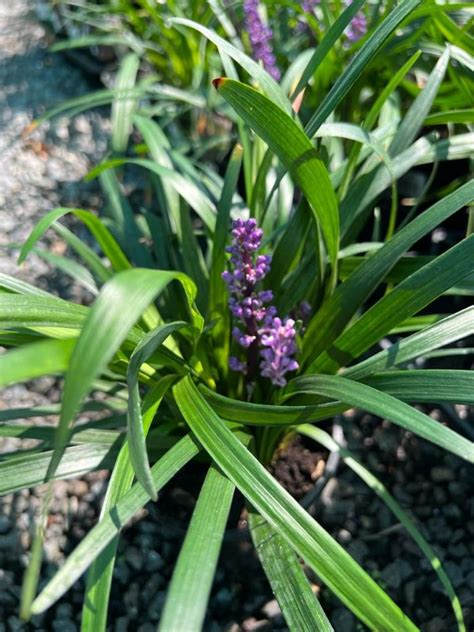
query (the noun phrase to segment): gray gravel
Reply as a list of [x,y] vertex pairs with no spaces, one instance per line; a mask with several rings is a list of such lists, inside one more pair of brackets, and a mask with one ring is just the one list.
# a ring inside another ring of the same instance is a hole
[[96,185],[85,185],[81,181],[89,169],[101,159],[107,147],[108,120],[97,111],[79,115],[72,120],[63,117],[46,124],[27,137],[25,131],[34,119],[64,100],[87,94],[91,88],[87,79],[79,69],[71,66],[62,55],[48,53],[49,42],[46,30],[36,20],[33,0],[1,0],[0,5],[0,271],[33,281],[47,272],[48,266],[37,257],[32,256],[21,271],[17,269],[14,253],[4,249],[7,244],[23,242],[40,217],[59,205],[68,206],[85,205],[87,209],[95,205],[94,193]]
[[[38,221],[44,214],[58,206],[93,208],[98,205],[97,183],[86,184],[81,180],[91,167],[99,161],[106,151],[109,125],[105,112],[86,112],[71,120],[63,117],[43,125],[28,136],[25,131],[35,118],[67,99],[87,94],[92,88],[80,70],[70,65],[63,56],[48,53],[49,40],[46,30],[37,22],[34,0],[1,0],[0,5],[0,273],[6,273],[55,292],[59,286],[71,285],[67,279],[60,279],[40,257],[32,253],[20,269],[16,262],[18,251],[7,246],[22,244]],[[53,394],[51,380],[41,380],[27,388],[20,384],[2,392],[0,399],[0,409],[15,406],[43,405],[49,403]],[[64,244],[50,231],[43,241],[60,255],[64,252]],[[12,449],[18,442],[11,440],[1,440],[0,447],[3,451]]]
[[[7,246],[22,244],[43,214],[59,206],[93,208],[98,205],[97,183],[87,184],[81,181],[91,167],[99,161],[106,151],[109,126],[106,112],[87,112],[70,120],[64,117],[45,124],[30,134],[25,133],[32,121],[55,105],[67,99],[87,94],[92,89],[87,78],[60,55],[48,53],[49,40],[46,30],[37,22],[34,0],[1,0],[0,5],[0,272],[14,276],[54,292],[58,292],[58,278],[44,261],[33,253],[20,269],[16,262],[18,251]],[[42,487],[0,498],[0,630],[26,629],[12,613],[18,610],[20,583],[29,547],[32,518],[39,512]],[[64,559],[63,549],[70,524],[70,515],[78,513],[79,503],[75,482],[59,482],[56,486],[52,519],[45,547],[46,564],[55,566]],[[0,395],[0,409],[45,405],[60,399],[57,380],[44,378],[27,385],[20,384],[3,390]],[[97,508],[91,508],[102,489],[103,474],[90,475],[86,488],[89,494],[89,505],[83,505],[78,515],[90,513],[96,518]],[[61,255],[64,251],[64,244],[50,232],[43,241]],[[19,439],[0,439],[0,453],[18,449]],[[24,448],[31,447],[35,442],[21,442]],[[55,420],[42,418],[42,423]]]

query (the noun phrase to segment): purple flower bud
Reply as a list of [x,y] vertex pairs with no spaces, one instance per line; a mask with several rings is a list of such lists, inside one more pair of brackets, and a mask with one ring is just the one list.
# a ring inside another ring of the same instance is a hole
[[[366,34],[367,30],[367,22],[366,17],[363,12],[359,12],[352,20],[348,27],[346,28],[345,33],[347,39],[350,43],[354,43],[360,39]],[[352,0],[345,0],[346,7],[352,4]]]
[[232,355],[229,359],[229,366],[232,370],[237,372],[246,373],[246,365],[235,357],[233,356]]
[[317,5],[319,5],[320,1],[321,0],[303,0],[302,4],[302,8],[304,12],[308,13],[312,13]]
[[273,300],[273,292],[270,290],[264,290],[260,292],[259,291],[258,297],[261,303],[267,303]]
[[240,346],[247,348],[256,340],[256,336],[249,335],[242,332],[239,328],[235,327],[232,333],[234,337]]

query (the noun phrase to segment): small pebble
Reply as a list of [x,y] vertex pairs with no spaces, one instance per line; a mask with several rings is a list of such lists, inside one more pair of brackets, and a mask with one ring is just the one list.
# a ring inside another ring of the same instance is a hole
[[356,619],[352,613],[348,610],[344,608],[337,608],[332,614],[330,619],[335,631],[342,632],[354,632],[356,629]]
[[350,532],[346,529],[340,529],[338,533],[338,537],[339,541],[343,544],[350,542],[352,540],[352,536]]
[[265,604],[261,609],[263,614],[269,619],[273,619],[281,615],[281,609],[276,599],[273,599]]
[[408,581],[404,586],[404,591],[405,597],[409,605],[412,606],[415,602],[415,598],[417,582],[415,581]]
[[393,494],[398,501],[404,504],[409,505],[413,505],[413,496],[406,491],[405,487],[401,484],[396,484],[393,488]]
[[148,612],[150,617],[153,621],[157,621],[161,615],[166,598],[166,591],[162,591],[157,593],[153,600],[151,602],[148,607]]
[[413,570],[410,564],[406,560],[398,559],[393,562],[384,568],[382,572],[382,578],[388,587],[398,589],[404,582],[408,578],[413,574]]
[[115,632],[128,632],[129,628],[130,618],[127,616],[123,616],[118,618],[115,620],[115,626],[114,628]]
[[435,618],[428,622],[424,627],[423,632],[444,632],[447,630],[446,623],[443,619],[439,617],[435,617]]
[[365,543],[361,541],[354,540],[348,545],[347,549],[349,553],[354,559],[360,563],[365,559],[369,552],[369,548]]
[[472,571],[468,573],[466,577],[466,583],[472,591],[474,595],[474,571]]
[[0,516],[0,535],[4,535],[10,531],[12,524],[10,520],[7,516],[1,515]]
[[151,623],[144,623],[137,628],[137,632],[156,632],[156,626]]
[[135,547],[131,546],[127,546],[125,553],[125,558],[128,564],[136,571],[140,571],[143,567],[144,562],[142,553]]
[[67,619],[63,619],[59,618],[52,622],[54,632],[77,632],[78,629],[76,625],[73,620]]
[[24,624],[18,617],[14,616],[10,616],[8,619],[7,624],[8,622],[8,628],[9,632],[15,632],[20,631],[24,629]]
[[461,567],[465,573],[469,573],[470,571],[474,571],[474,559],[470,557],[461,560]]
[[452,522],[457,522],[458,520],[462,520],[463,514],[461,510],[457,505],[453,504],[448,504],[450,505],[445,505],[442,509],[443,514]]
[[226,612],[231,604],[234,597],[233,592],[227,587],[222,587],[215,595],[213,601],[218,611],[222,612]]
[[451,555],[455,558],[460,558],[462,559],[469,555],[469,552],[467,548],[464,544],[460,543],[461,544],[453,544],[449,546],[448,550],[450,554]]
[[444,564],[444,568],[448,576],[456,589],[458,587],[464,582],[464,574],[461,567],[457,564],[451,561],[449,561]]
[[433,488],[433,496],[435,501],[437,505],[441,505],[447,502],[448,496],[444,489],[438,486],[437,486]]
[[258,620],[254,617],[249,617],[243,621],[242,626],[242,630],[245,632],[254,632],[258,631],[263,632],[271,629],[271,625],[269,621],[265,619]]
[[466,494],[466,490],[465,486],[461,483],[457,481],[453,481],[448,484],[448,490],[450,495],[452,499],[458,501],[462,501]]
[[75,496],[80,498],[87,494],[89,490],[89,486],[87,482],[83,480],[79,479],[80,480],[75,480],[71,481],[70,486],[68,491],[70,496]]
[[435,466],[430,471],[430,476],[433,481],[437,483],[453,481],[455,479],[455,475],[453,471],[449,468],[440,466]]
[[145,569],[149,572],[155,572],[160,570],[164,568],[166,564],[161,555],[157,551],[153,550],[149,550],[146,552],[146,556]]

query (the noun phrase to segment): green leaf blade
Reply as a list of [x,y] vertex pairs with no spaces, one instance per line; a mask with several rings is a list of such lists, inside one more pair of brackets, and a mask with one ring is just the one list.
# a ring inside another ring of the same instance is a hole
[[290,630],[301,632],[334,632],[333,628],[329,622],[316,597],[296,555],[286,541],[258,513],[249,512],[249,526],[252,539],[270,584]]
[[367,42],[359,51],[348,66],[343,74],[339,77],[330,91],[311,118],[305,128],[306,132],[311,138],[346,95],[370,62],[399,25],[421,2],[421,0],[406,0],[396,6],[383,22],[372,32]]
[[[47,609],[61,597],[84,572],[96,558],[118,534],[122,528],[132,517],[150,498],[140,485],[136,484],[122,497],[102,519],[83,539],[61,568],[45,587],[33,602],[31,610],[32,614],[38,614]],[[199,447],[191,437],[187,436],[182,439],[161,458],[152,468],[152,474],[156,491],[158,491],[188,462],[199,452]]]
[[288,397],[297,393],[316,394],[321,396],[339,399],[352,406],[389,420],[398,425],[413,432],[419,436],[474,464],[474,444],[457,433],[432,419],[432,418],[390,395],[365,384],[337,376],[318,375],[308,376],[296,378],[289,383],[284,392],[284,397]]
[[334,372],[338,367],[348,363],[369,348],[403,321],[414,315],[472,272],[472,251],[474,247],[474,235],[463,240],[441,255],[409,276],[364,313],[361,317],[332,343],[329,347],[310,367],[310,371]]
[[276,81],[264,70],[262,66],[236,48],[227,42],[213,31],[198,23],[184,18],[172,18],[170,22],[192,28],[204,35],[208,40],[212,42],[226,55],[232,58],[254,78],[262,88],[266,94],[286,112],[291,112],[291,105],[288,99]]
[[310,322],[303,345],[302,354],[303,361],[312,363],[317,357],[343,330],[357,310],[372,293],[406,251],[418,240],[471,201],[474,195],[474,182],[469,182],[436,203],[411,222],[354,271],[352,275],[333,292]]
[[347,465],[379,496],[396,518],[400,521],[426,557],[445,589],[450,599],[453,610],[458,623],[459,632],[466,632],[461,605],[450,580],[443,567],[441,561],[408,514],[388,491],[379,479],[372,474],[351,452],[341,447],[327,432],[312,426],[300,426],[298,431],[320,443],[331,451],[339,453]]
[[421,370],[389,371],[373,374],[363,382],[381,391],[388,392],[393,396],[404,401],[422,403],[452,403],[474,405],[474,372],[465,370],[433,369]]
[[312,209],[315,219],[319,224],[323,233],[331,262],[336,265],[339,240],[339,215],[336,197],[325,166],[308,138],[295,121],[264,96],[252,88],[234,80],[221,78],[213,82],[219,92],[232,106],[235,110],[280,159],[302,189]]
[[154,298],[172,281],[178,280],[183,286],[194,325],[199,332],[202,327],[202,318],[193,306],[196,293],[195,284],[185,275],[178,272],[159,271],[136,268],[119,273],[104,286],[89,313],[71,357],[63,391],[61,415],[57,431],[55,456],[52,460],[50,471],[53,472],[61,457],[61,453],[67,439],[70,423],[74,417],[81,402],[90,389],[94,379],[100,375],[128,335],[130,330]]
[[[104,632],[106,628],[108,607],[117,547],[120,535],[116,535],[98,555],[91,565],[87,574],[86,591],[82,612],[81,629],[85,632],[92,630],[96,632]],[[104,518],[129,490],[133,482],[134,470],[130,456],[130,447],[127,440],[122,447],[114,466],[107,489],[102,508],[100,519]],[[152,423],[164,393],[172,382],[172,377],[166,376],[152,388],[148,392],[144,399],[140,416],[143,436],[146,436]],[[152,489],[151,498],[156,498],[152,471],[150,477],[152,481]]]
[[214,466],[211,466],[206,477],[197,501],[188,530],[175,567],[158,629],[162,632],[199,632],[202,628],[216,567],[234,491],[234,484]]
[[[141,365],[161,346],[169,335],[186,325],[186,323],[177,321],[157,328],[146,335],[135,349],[131,356],[127,371],[127,380],[129,396],[128,403],[127,430],[130,458],[136,477],[153,500],[157,500],[152,481],[146,445],[146,433],[148,429],[144,425],[139,387],[139,373]],[[154,390],[154,406],[155,412],[175,378],[175,375],[167,375],[160,380]]]
[[375,372],[391,368],[415,358],[422,356],[438,348],[474,334],[474,307],[469,307],[455,314],[451,315],[432,325],[395,343],[386,349],[357,364],[342,371],[341,375],[355,380],[359,380]]
[[173,387],[176,401],[186,421],[198,439],[223,471],[262,515],[314,569],[346,605],[363,621],[373,629],[397,632],[402,629],[409,631],[417,629],[390,599],[323,528],[306,513],[301,507],[271,476],[267,471],[233,435],[205,402],[188,376]]
[[125,95],[134,88],[140,63],[140,57],[134,53],[130,53],[123,58],[117,76],[115,90],[115,97],[112,106],[111,122],[112,126],[112,136],[111,141],[112,147],[115,152],[122,153],[126,151],[128,144],[129,137],[132,127],[132,117],[137,105],[137,98],[125,98]]

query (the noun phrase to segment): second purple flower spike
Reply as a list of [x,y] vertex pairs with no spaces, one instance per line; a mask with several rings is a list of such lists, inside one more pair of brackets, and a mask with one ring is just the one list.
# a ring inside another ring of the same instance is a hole
[[253,54],[257,61],[262,61],[265,70],[277,81],[280,79],[280,72],[276,64],[276,59],[272,47],[271,42],[273,35],[272,30],[266,25],[263,22],[259,12],[259,6],[260,4],[258,0],[244,0],[243,6],[244,10],[246,29],[248,33]]

